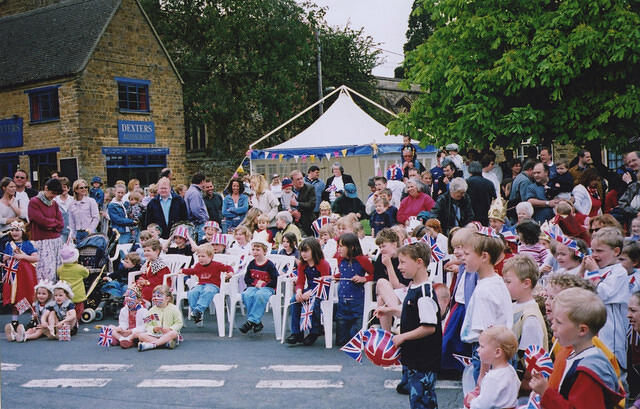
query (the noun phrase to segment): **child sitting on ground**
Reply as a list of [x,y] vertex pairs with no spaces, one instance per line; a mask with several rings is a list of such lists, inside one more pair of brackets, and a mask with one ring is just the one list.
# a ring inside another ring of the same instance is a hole
[[109,326],[112,330],[114,340],[112,345],[119,345],[124,349],[132,347],[137,337],[137,334],[145,331],[144,319],[148,314],[148,310],[145,308],[140,289],[134,284],[127,289],[124,294],[124,306],[120,309],[118,326],[112,325]]
[[57,273],[60,280],[63,280],[69,284],[74,295],[70,297],[75,306],[76,317],[81,317],[84,310],[84,302],[87,298],[85,289],[84,280],[89,276],[89,272],[87,268],[78,263],[79,251],[72,245],[64,245],[60,251],[61,260],[63,264],[58,268]]
[[215,252],[212,244],[204,244],[196,248],[196,252],[198,259],[198,263],[192,268],[183,268],[181,273],[189,276],[194,275],[198,277],[198,284],[188,291],[187,296],[193,320],[199,326],[203,325],[202,320],[204,311],[208,308],[215,295],[219,293],[221,284],[221,273],[225,273],[225,281],[233,276],[233,268],[229,266],[213,260]]
[[199,245],[209,243],[213,240],[214,234],[222,232],[220,227],[218,223],[214,220],[210,220],[205,223],[203,228],[204,230],[205,236],[196,243]]
[[46,305],[47,312],[46,319],[42,321],[44,335],[51,339],[58,339],[60,335],[60,330],[64,325],[69,327],[71,336],[76,334],[78,329],[75,306],[71,300],[74,295],[69,284],[64,281],[60,280],[53,287],[53,300]]
[[182,314],[173,301],[170,288],[164,285],[158,285],[153,290],[153,306],[149,311],[148,315],[144,318],[145,324],[145,331],[137,334],[139,340],[138,351],[144,351],[157,348],[159,346],[164,346],[169,349],[174,349],[178,342],[181,329],[183,325]]
[[40,281],[35,287],[35,300],[33,304],[32,317],[25,329],[23,325],[19,324],[16,331],[15,341],[20,342],[24,342],[37,339],[44,335],[43,332],[44,325],[46,325],[47,304],[53,299],[53,284],[47,281]]

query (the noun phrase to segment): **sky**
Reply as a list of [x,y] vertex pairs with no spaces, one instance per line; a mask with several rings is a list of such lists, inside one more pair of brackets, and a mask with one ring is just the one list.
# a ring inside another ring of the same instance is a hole
[[383,50],[382,56],[385,60],[382,64],[373,69],[373,75],[380,76],[393,77],[393,70],[403,62],[403,46],[406,41],[406,34],[409,16],[413,0],[312,0],[319,6],[328,8],[325,18],[329,25],[343,27],[349,23],[351,28],[355,29],[364,28],[364,33],[372,37],[376,43],[382,43],[378,46]]

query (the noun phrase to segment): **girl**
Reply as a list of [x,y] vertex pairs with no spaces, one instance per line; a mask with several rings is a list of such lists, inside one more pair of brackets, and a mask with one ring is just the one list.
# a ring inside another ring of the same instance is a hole
[[53,297],[53,284],[47,281],[42,281],[35,285],[35,294],[36,300],[33,304],[32,318],[27,325],[25,332],[25,327],[21,324],[17,327],[16,340],[18,342],[25,342],[28,340],[34,340],[40,338],[43,334],[43,323],[46,323],[47,317],[47,311],[46,307]]
[[337,243],[335,239],[335,228],[330,224],[322,227],[319,231],[319,241],[321,245],[323,253],[325,258],[332,258],[335,256],[337,249]]
[[[556,260],[560,268],[555,273],[565,273],[581,275],[583,273],[581,268],[582,258],[577,256],[574,250],[570,249],[565,245],[555,240],[551,241],[551,253]],[[576,239],[579,251],[584,255],[588,254],[588,250],[585,243],[582,240]]]
[[227,237],[225,234],[219,233],[215,233],[210,243],[214,248],[215,255],[216,254],[224,254],[226,250],[227,242]]
[[209,243],[213,240],[214,234],[222,232],[220,227],[218,223],[214,220],[210,220],[205,223],[203,229],[204,229],[205,237],[199,240],[197,244],[200,245],[204,244]]
[[320,321],[320,298],[316,296],[313,300],[311,326],[309,333],[305,338],[300,326],[300,315],[303,302],[308,302],[311,297],[311,293],[318,284],[314,279],[324,276],[329,276],[331,272],[330,264],[325,260],[318,240],[314,238],[307,238],[300,243],[300,253],[301,261],[298,267],[298,274],[295,286],[295,294],[291,300],[291,335],[285,340],[289,344],[303,343],[306,346],[312,346],[320,335],[321,328]]
[[278,254],[292,256],[299,260],[300,257],[300,253],[297,248],[297,238],[294,233],[288,232],[283,235],[282,243]]
[[257,220],[259,216],[263,214],[258,208],[252,207],[254,208],[249,209],[244,219],[239,225],[244,226],[249,230],[251,234],[256,230],[257,226]]
[[636,242],[627,244],[623,248],[618,260],[622,266],[626,269],[629,276],[630,291],[632,294],[640,290],[640,245]]
[[[22,271],[16,271],[16,278],[12,280],[11,275],[7,276],[2,291],[3,305],[12,304],[12,322],[5,325],[5,332],[8,340],[12,341],[16,339],[16,333],[19,324],[18,319],[18,312],[13,304],[25,298],[31,304],[34,299],[34,294],[33,289],[37,282],[35,270],[30,264],[23,267]],[[22,263],[33,263],[38,262],[39,258],[38,254],[33,244],[28,240],[26,240],[26,234],[24,230],[24,224],[20,221],[14,221],[10,224],[9,239],[3,251],[4,253],[3,259],[4,263],[8,263],[13,255],[13,266],[6,266],[8,267],[17,268],[15,261]]]
[[87,268],[78,263],[79,252],[73,245],[64,245],[61,250],[60,253],[63,265],[58,268],[57,272],[60,279],[68,283],[75,295],[70,297],[75,306],[76,314],[77,317],[81,317],[84,310],[84,302],[87,298],[85,290],[84,281],[89,275],[89,272]]
[[[140,255],[136,252],[129,252],[122,260],[112,273],[102,279],[107,282],[102,286],[101,291],[110,294],[115,297],[119,298],[123,296],[127,288],[128,274],[133,271],[140,271],[142,262]],[[141,237],[146,233],[143,230]],[[145,241],[149,239],[148,237]]]
[[250,243],[251,237],[251,233],[248,227],[241,225],[235,229],[233,233],[235,241],[232,244],[229,249],[229,253],[234,254],[248,254],[251,248]]
[[136,334],[139,341],[138,347],[138,351],[145,351],[150,349],[154,349],[158,346],[164,346],[169,349],[174,349],[177,344],[182,326],[183,326],[182,314],[178,308],[172,302],[172,297],[170,287],[163,285],[158,285],[153,288],[153,306],[144,320],[147,321],[145,325],[146,331]]
[[359,331],[362,325],[361,320],[364,307],[364,283],[373,279],[373,265],[367,256],[363,255],[358,237],[352,233],[347,233],[340,236],[337,260],[339,269],[336,279],[340,279],[338,287],[338,304],[336,312],[336,344],[344,345]]
[[[143,298],[146,302],[150,302],[152,299],[152,293],[154,288],[162,284],[164,275],[171,273],[167,265],[159,258],[161,250],[161,246],[159,241],[155,239],[152,239],[142,243],[145,259],[146,260],[141,269],[142,274],[137,280],[137,284],[141,289]],[[169,285],[171,283],[169,278]]]
[[173,241],[174,245],[169,247],[166,252],[166,254],[177,254],[189,256],[193,256],[193,249],[198,246],[189,234],[188,228],[185,226],[178,226],[175,230],[169,241]]
[[526,254],[532,257],[540,267],[547,262],[547,258],[551,257],[548,250],[543,244],[539,243],[541,232],[540,227],[534,220],[525,220],[517,224],[516,229],[521,243],[518,248],[518,254]]
[[256,219],[257,227],[253,234],[253,238],[260,236],[266,241],[273,244],[273,232],[268,227],[269,223],[269,219],[267,215],[262,214]]
[[145,331],[144,319],[149,315],[148,310],[144,307],[142,297],[140,290],[136,285],[133,285],[124,292],[124,305],[119,314],[119,319],[118,326],[112,325],[108,327],[112,329],[114,339],[113,346],[119,345],[124,349],[130,348],[135,340],[137,334]]
[[43,334],[51,339],[58,339],[59,335],[59,330],[65,325],[70,326],[70,335],[76,335],[78,328],[75,307],[71,299],[75,295],[67,282],[60,280],[53,287],[53,301],[48,303],[46,307],[48,311],[46,318],[43,322]]
[[331,205],[328,201],[322,201],[319,206],[319,217],[330,217],[332,216],[332,212]]

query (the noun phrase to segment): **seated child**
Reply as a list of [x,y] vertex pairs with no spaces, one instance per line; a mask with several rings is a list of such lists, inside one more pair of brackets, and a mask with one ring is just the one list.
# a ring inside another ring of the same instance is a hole
[[[558,264],[559,268],[554,273],[567,273],[571,274],[582,275],[583,271],[582,264],[582,257],[578,256],[574,250],[554,239],[551,243],[551,252]],[[583,240],[575,239],[579,250],[582,255],[588,254],[587,246]]]
[[624,246],[618,259],[620,263],[625,269],[629,277],[629,283],[630,293],[632,294],[640,290],[640,245],[637,241],[633,243],[629,243]]
[[[142,262],[138,252],[130,252],[125,256],[120,264],[116,268],[114,272],[108,274],[103,280],[108,282],[102,286],[101,291],[108,293],[118,298],[123,296],[127,288],[128,278],[129,273],[135,271],[140,271],[142,267]],[[143,235],[141,232],[141,238]]]
[[496,326],[487,329],[480,335],[478,353],[483,364],[491,368],[482,381],[478,395],[474,398],[474,393],[470,393],[465,400],[465,406],[474,409],[499,408],[516,408],[518,393],[520,381],[516,372],[509,362],[514,356],[518,348],[518,341],[510,330],[502,326]]
[[121,348],[126,349],[133,346],[138,333],[145,332],[144,320],[150,312],[145,308],[140,289],[134,284],[124,292],[124,306],[120,309],[118,326],[112,325],[108,327],[112,329],[114,339],[113,344],[115,346],[119,344]]
[[325,259],[333,258],[336,253],[337,249],[337,243],[335,239],[335,231],[334,226],[330,224],[322,227],[319,231],[319,241],[321,245],[323,253]]
[[203,228],[204,230],[205,236],[196,243],[200,245],[207,243],[211,243],[211,242],[215,233],[223,233],[219,225],[216,221],[210,220],[205,223]]
[[235,241],[231,245],[228,250],[228,254],[246,254],[250,253],[251,248],[250,241],[252,236],[250,230],[245,226],[241,224],[234,229],[233,233]]
[[625,242],[635,242],[640,241],[640,217],[637,217],[631,220],[631,222],[629,232],[629,236],[625,238]]
[[557,175],[549,181],[549,185],[551,188],[548,195],[552,198],[558,196],[564,199],[570,199],[574,184],[572,175],[568,172],[569,168],[568,162],[564,159],[560,159],[556,161]]
[[[159,225],[155,223],[152,223],[147,225],[147,229],[151,234],[153,239],[155,239],[159,241],[162,247],[162,249],[166,248],[168,245],[169,240],[167,239],[162,239],[161,236],[162,230]],[[141,239],[141,243],[143,242]]]
[[173,242],[166,250],[166,254],[178,254],[188,256],[193,256],[193,250],[197,245],[190,235],[187,226],[178,226],[172,235],[169,239],[169,243]]
[[374,201],[375,205],[375,212],[373,212],[370,218],[370,223],[372,230],[372,237],[376,237],[379,231],[387,227],[391,227],[397,223],[392,217],[391,213],[388,212],[389,208],[389,201],[385,198],[380,197]]
[[59,330],[65,325],[70,328],[70,335],[76,335],[78,328],[75,306],[71,300],[74,295],[68,283],[64,281],[60,280],[53,287],[53,300],[46,305],[47,312],[42,322],[44,335],[51,339],[58,339],[59,335]]
[[299,260],[300,254],[297,248],[297,237],[293,232],[288,232],[283,235],[282,242],[280,249],[277,254],[283,255],[292,256]]
[[89,272],[87,268],[78,263],[79,251],[72,245],[64,245],[60,251],[60,256],[63,264],[58,268],[57,273],[60,280],[63,280],[70,285],[74,295],[70,297],[75,306],[76,317],[81,317],[84,310],[84,302],[87,298],[85,288],[84,279],[89,276]]
[[46,323],[47,304],[53,299],[53,284],[47,281],[40,281],[35,287],[35,297],[36,299],[33,304],[32,317],[25,329],[23,325],[19,324],[16,331],[15,341],[20,342],[24,342],[37,339],[44,335],[43,332],[43,323]]
[[264,214],[260,214],[256,220],[257,224],[257,227],[253,234],[252,238],[255,238],[261,235],[265,242],[266,241],[272,244],[274,240],[273,233],[268,227],[270,221],[268,215]]
[[144,319],[145,323],[145,332],[136,333],[139,341],[138,347],[138,351],[144,351],[157,348],[159,346],[163,346],[169,349],[174,349],[178,342],[181,329],[183,325],[182,314],[173,301],[170,288],[164,285],[159,285],[153,288],[153,305]]
[[227,240],[227,235],[225,234],[219,233],[215,233],[212,238],[210,242],[214,249],[215,254],[224,254],[226,251],[228,243]]
[[242,295],[242,300],[246,308],[247,314],[247,320],[239,329],[245,335],[251,328],[256,333],[262,330],[264,326],[261,321],[267,304],[271,295],[275,294],[276,285],[277,285],[278,272],[273,262],[267,259],[266,254],[268,246],[267,242],[256,239],[251,242],[253,259],[247,266],[244,280],[247,286]]
[[530,388],[541,396],[541,407],[546,408],[567,408],[571,407],[608,408],[615,406],[624,396],[624,392],[619,386],[615,371],[601,350],[594,346],[592,339],[605,324],[607,320],[607,311],[602,301],[590,291],[578,288],[570,288],[558,293],[553,302],[553,318],[552,329],[560,345],[564,347],[572,347],[573,351],[567,359],[559,387],[549,387],[549,381],[539,373],[534,373],[530,383]]
[[198,263],[192,268],[184,268],[181,270],[182,274],[191,276],[194,275],[198,277],[198,284],[188,291],[187,295],[192,317],[197,326],[202,326],[202,320],[204,311],[208,308],[215,295],[219,293],[221,284],[221,273],[225,273],[225,281],[233,276],[233,268],[229,266],[213,260],[215,252],[212,244],[204,244],[196,248],[196,252],[198,259]]
[[540,268],[551,256],[547,248],[543,244],[539,243],[541,232],[540,226],[534,220],[525,220],[518,223],[516,229],[521,243],[518,247],[518,254],[528,255],[534,259]]
[[164,276],[171,273],[167,265],[159,258],[161,249],[161,246],[159,241],[155,239],[151,239],[142,244],[146,260],[141,269],[141,275],[137,278],[136,283],[141,290],[143,299],[149,304],[151,301],[153,290],[157,286],[162,285]]

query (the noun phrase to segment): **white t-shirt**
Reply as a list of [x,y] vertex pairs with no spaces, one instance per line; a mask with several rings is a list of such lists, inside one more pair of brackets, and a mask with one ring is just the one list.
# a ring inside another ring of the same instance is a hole
[[342,191],[344,190],[344,186],[343,177],[341,176],[337,176],[333,178],[332,184],[336,189],[330,191],[330,195],[329,196],[331,204],[335,201],[336,197],[335,192],[338,191]]
[[[526,350],[527,347],[531,345],[543,346],[544,334],[539,321],[534,317],[528,317],[524,320],[521,337],[519,345],[519,350]],[[515,303],[513,305],[514,310],[518,310],[520,306],[531,304],[536,304],[536,300],[531,300],[523,304]]]
[[[417,305],[420,322],[420,324],[424,324],[437,325],[437,317],[438,307],[435,301],[430,296],[424,295],[418,299]],[[412,284],[409,288],[414,289],[422,287],[425,283],[424,282],[419,284]]]
[[515,370],[510,364],[502,368],[492,369],[488,372],[483,379],[479,396],[472,401],[470,407],[472,409],[498,409],[516,407],[518,393],[520,386],[520,381]]
[[28,221],[28,208],[29,200],[30,200],[26,192],[27,191],[18,192],[16,191],[15,195],[15,199],[21,211],[21,213],[20,218],[25,220]]
[[390,204],[399,209],[403,193],[406,186],[402,181],[394,180],[387,180],[387,188],[391,190],[392,194],[391,202]]
[[465,304],[464,290],[465,288],[465,277],[466,275],[464,270],[462,273],[458,273],[458,277],[456,285],[456,289],[454,297],[454,301],[459,304]]
[[475,289],[467,307],[461,331],[461,341],[468,343],[473,343],[478,342],[479,336],[482,332],[490,326],[503,325],[511,330],[513,323],[513,311],[511,298],[503,279],[495,273],[490,277],[479,279]]

